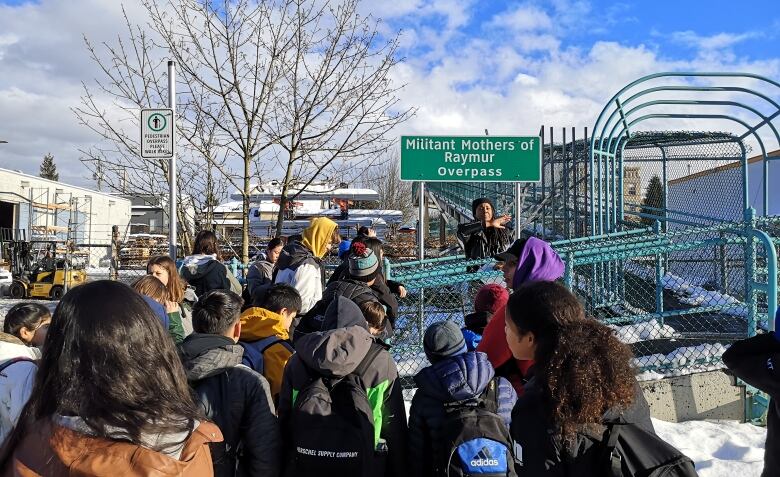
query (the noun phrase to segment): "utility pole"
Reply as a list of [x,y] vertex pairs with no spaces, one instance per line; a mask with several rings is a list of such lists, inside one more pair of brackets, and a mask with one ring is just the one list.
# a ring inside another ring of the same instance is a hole
[[176,160],[176,112],[175,89],[175,62],[169,59],[168,64],[168,105],[172,112],[171,119],[172,147],[172,154],[170,159],[169,172],[169,183],[170,187],[169,204],[169,250],[171,258],[175,262],[177,255],[177,183]]

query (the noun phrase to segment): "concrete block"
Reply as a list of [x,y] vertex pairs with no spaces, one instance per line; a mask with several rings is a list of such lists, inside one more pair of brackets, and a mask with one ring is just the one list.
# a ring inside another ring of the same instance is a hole
[[640,383],[651,410],[651,415],[655,418],[671,422],[681,422],[691,420],[714,419],[723,419],[743,421],[745,416],[745,397],[744,388],[735,385],[734,378],[720,371],[712,371],[683,376],[671,377],[655,381],[648,381]]

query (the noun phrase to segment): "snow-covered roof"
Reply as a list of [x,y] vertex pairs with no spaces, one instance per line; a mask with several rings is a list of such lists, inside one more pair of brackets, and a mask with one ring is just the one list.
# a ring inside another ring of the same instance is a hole
[[[309,184],[302,193],[301,188],[304,184],[297,184],[292,186],[288,191],[291,196],[300,192],[295,200],[311,200],[335,198],[357,200],[379,200],[379,196],[377,192],[371,189],[363,188],[345,188],[339,187],[335,184],[323,182]],[[281,196],[281,184],[276,181],[273,181],[268,183],[258,184],[251,187],[250,201],[255,202],[277,199]],[[240,199],[242,195],[238,192],[231,194],[231,199]]]

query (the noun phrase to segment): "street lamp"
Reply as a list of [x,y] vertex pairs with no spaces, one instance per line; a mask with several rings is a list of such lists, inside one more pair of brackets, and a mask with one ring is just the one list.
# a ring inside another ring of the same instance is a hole
[[5,140],[0,140],[0,144],[6,144],[9,142]]

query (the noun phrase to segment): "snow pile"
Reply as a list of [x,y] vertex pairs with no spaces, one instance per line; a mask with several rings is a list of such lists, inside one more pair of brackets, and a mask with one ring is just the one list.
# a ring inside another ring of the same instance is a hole
[[721,343],[706,343],[695,346],[677,348],[668,354],[657,354],[641,356],[634,358],[634,366],[648,370],[638,375],[638,379],[642,381],[662,378],[668,376],[677,376],[712,370],[722,369],[721,358],[727,347]]
[[680,336],[675,329],[668,325],[665,325],[656,320],[650,320],[650,321],[623,326],[609,325],[615,330],[615,334],[623,343],[630,344],[655,339],[672,338]]
[[692,421],[681,423],[671,423],[654,419],[652,420],[658,435],[676,447],[695,462],[696,468],[700,477],[759,477],[763,468],[764,444],[766,437],[766,429],[749,424],[744,424],[731,421]]

